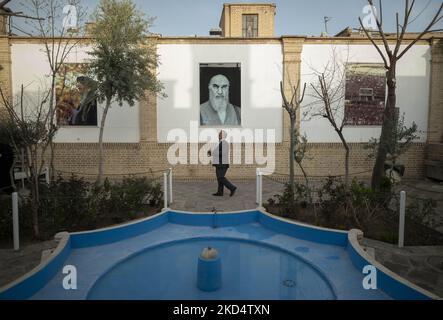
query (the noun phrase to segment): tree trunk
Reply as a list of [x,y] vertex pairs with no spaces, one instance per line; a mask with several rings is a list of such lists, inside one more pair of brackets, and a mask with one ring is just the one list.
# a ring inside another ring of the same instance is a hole
[[382,132],[381,133],[376,159],[372,174],[371,187],[375,190],[379,190],[383,176],[385,175],[384,166],[386,159],[389,144],[395,123],[396,92],[396,61],[392,59],[390,69],[386,72],[388,92],[386,105],[383,116]]
[[35,186],[31,187],[33,189],[32,193],[33,193],[31,202],[32,201],[31,205],[32,209],[32,221],[33,235],[34,239],[38,239],[40,238],[39,229],[38,213],[39,207],[39,201],[36,195],[33,194],[37,191],[35,191]]
[[291,115],[290,116],[290,146],[289,167],[289,182],[293,192],[294,190],[294,165],[295,157],[294,153],[295,149],[295,137],[294,133],[295,127],[295,119],[296,118]]
[[106,101],[106,105],[104,109],[102,117],[100,126],[99,141],[99,170],[97,179],[96,183],[100,186],[103,185],[104,164],[104,159],[103,140],[103,136],[105,123],[107,114],[110,107],[111,102],[111,98],[107,98]]
[[[54,103],[55,79],[56,77],[54,73],[52,75],[51,89],[50,98],[50,130],[52,133],[52,127],[54,119],[55,112]],[[55,175],[54,157],[55,153],[55,144],[53,143],[53,139],[52,134],[51,134],[49,142],[50,152],[50,182],[54,181]]]
[[32,147],[31,146],[30,151],[31,166],[29,166],[30,172],[31,196],[32,223],[33,232],[33,236],[36,240],[40,238],[39,227],[39,219],[38,215],[39,209],[39,181],[38,172],[37,165],[38,167],[37,160],[37,146],[33,152]]
[[337,130],[336,130],[345,149],[345,185],[348,186],[349,184],[349,158],[350,150],[348,145],[341,131]]
[[307,188],[309,185],[309,183],[308,178],[306,172],[301,164],[301,163],[298,162],[299,167],[301,170],[305,180],[306,186]]

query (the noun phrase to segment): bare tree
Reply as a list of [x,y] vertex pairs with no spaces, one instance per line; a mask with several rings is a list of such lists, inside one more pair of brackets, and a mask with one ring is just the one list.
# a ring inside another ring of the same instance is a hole
[[332,48],[332,55],[330,60],[322,71],[312,70],[317,77],[317,81],[311,84],[312,91],[309,95],[313,98],[312,102],[306,106],[308,110],[304,115],[311,117],[321,117],[327,119],[339,137],[342,144],[345,150],[345,184],[348,185],[349,181],[349,166],[350,148],[344,136],[343,132],[346,121],[346,115],[344,107],[346,72],[346,62],[341,62],[336,52],[335,48]]
[[52,125],[51,116],[51,111],[48,107],[47,102],[50,94],[50,90],[44,90],[39,92],[35,101],[26,98],[23,86],[21,88],[20,95],[15,104],[12,103],[12,99],[8,97],[0,86],[0,90],[1,102],[6,112],[2,117],[2,130],[6,131],[9,137],[9,142],[15,150],[16,154],[24,150],[25,157],[23,158],[25,172],[30,189],[30,201],[32,213],[32,220],[33,236],[39,239],[39,220],[38,215],[40,203],[39,178],[43,172],[45,164],[45,159],[44,155],[57,129]]
[[[359,20],[361,27],[366,35],[382,58],[386,72],[386,80],[388,89],[386,105],[383,116],[383,121],[381,135],[379,141],[379,146],[372,175],[371,185],[373,189],[379,190],[384,172],[384,166],[389,147],[389,143],[392,139],[391,135],[396,125],[396,73],[397,63],[413,45],[427,34],[438,30],[431,29],[442,19],[443,2],[439,7],[432,19],[422,32],[417,35],[404,49],[400,49],[411,20],[411,14],[416,0],[405,0],[403,22],[400,24],[398,12],[396,15],[396,29],[395,46],[390,46],[386,35],[383,29],[383,20],[382,1],[379,0],[379,15],[374,15],[377,27],[377,33],[381,38],[384,45],[380,48],[376,43],[374,37],[368,29],[363,24],[360,17]],[[368,0],[369,5],[374,7],[373,0]]]
[[305,180],[306,187],[309,187],[309,182],[308,177],[303,165],[303,161],[306,157],[309,150],[307,135],[305,134],[301,135],[300,130],[295,129],[295,140],[296,146],[295,144],[294,158],[300,169],[301,170]]
[[300,81],[298,81],[297,86],[291,86],[292,91],[291,93],[292,95],[290,99],[287,98],[283,88],[283,84],[281,81],[280,84],[281,93],[283,100],[283,107],[289,115],[290,121],[290,139],[289,162],[289,182],[293,192],[294,190],[294,162],[296,159],[296,154],[295,154],[297,139],[297,131],[296,126],[297,112],[300,108],[300,106],[303,101],[305,93],[306,85],[305,83],[301,94],[300,93]]
[[[25,3],[22,3],[23,9],[35,18],[26,21],[29,31],[20,30],[21,32],[34,37],[38,37],[43,45],[46,58],[50,68],[49,101],[49,116],[53,125],[57,126],[55,117],[56,111],[56,98],[55,94],[56,80],[61,68],[66,61],[72,50],[81,42],[82,28],[79,27],[83,22],[86,12],[80,5],[80,0],[70,0],[68,3],[64,0],[30,0]],[[52,135],[49,142],[50,155],[51,181],[55,175],[54,164],[55,146]],[[70,26],[67,22],[70,17],[74,20],[76,26]],[[12,28],[17,28],[13,24]]]

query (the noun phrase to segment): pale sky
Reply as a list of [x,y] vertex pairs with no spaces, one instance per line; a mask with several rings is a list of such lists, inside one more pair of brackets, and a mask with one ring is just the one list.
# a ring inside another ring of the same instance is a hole
[[[363,9],[367,4],[366,0],[276,0],[269,3],[276,3],[275,35],[309,35],[318,36],[325,30],[324,17],[332,17],[328,23],[328,31],[330,35],[334,35],[348,26],[355,28],[359,26],[358,17],[364,17]],[[167,36],[207,36],[210,29],[218,26],[224,2],[240,3],[247,2],[270,2],[268,1],[238,1],[202,0],[133,0],[139,10],[150,16],[156,17],[155,25],[151,28],[151,32],[157,33]],[[421,31],[432,18],[442,0],[417,0],[412,15],[412,21],[407,31]],[[396,11],[402,17],[404,9],[404,0],[383,0],[383,12],[385,32],[394,32]],[[96,6],[99,0],[82,0],[82,5],[91,13]],[[22,5],[25,0],[13,0],[9,5],[12,10],[24,11]],[[15,18],[13,23],[24,29],[23,19]],[[436,27],[443,28],[443,19]],[[373,1],[378,7],[378,0]],[[17,30],[12,31],[19,34]]]

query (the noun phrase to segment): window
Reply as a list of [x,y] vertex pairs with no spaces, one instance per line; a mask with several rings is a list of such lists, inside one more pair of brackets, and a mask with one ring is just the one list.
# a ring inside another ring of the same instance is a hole
[[243,37],[247,37],[250,38],[254,37],[258,37],[258,15],[256,14],[246,14],[242,15],[242,31]]
[[373,92],[373,88],[360,88],[359,91],[359,95],[360,101],[373,101],[374,99]]

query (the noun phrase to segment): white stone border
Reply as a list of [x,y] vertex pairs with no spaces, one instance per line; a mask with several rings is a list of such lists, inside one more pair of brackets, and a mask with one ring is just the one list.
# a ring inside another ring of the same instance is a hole
[[55,234],[54,239],[58,241],[57,247],[55,249],[49,256],[46,260],[42,261],[35,267],[31,270],[17,279],[11,282],[0,288],[0,294],[1,294],[29,278],[43,269],[57,257],[65,248],[69,242],[70,236],[69,232],[62,232]]
[[437,300],[443,300],[443,298],[438,296],[433,293],[414,284],[408,280],[402,277],[388,269],[369,255],[363,248],[360,244],[359,239],[363,239],[363,232],[358,229],[351,229],[348,233],[348,242],[358,254],[370,264],[380,271],[384,273],[388,276],[401,283],[411,288],[432,299]]

